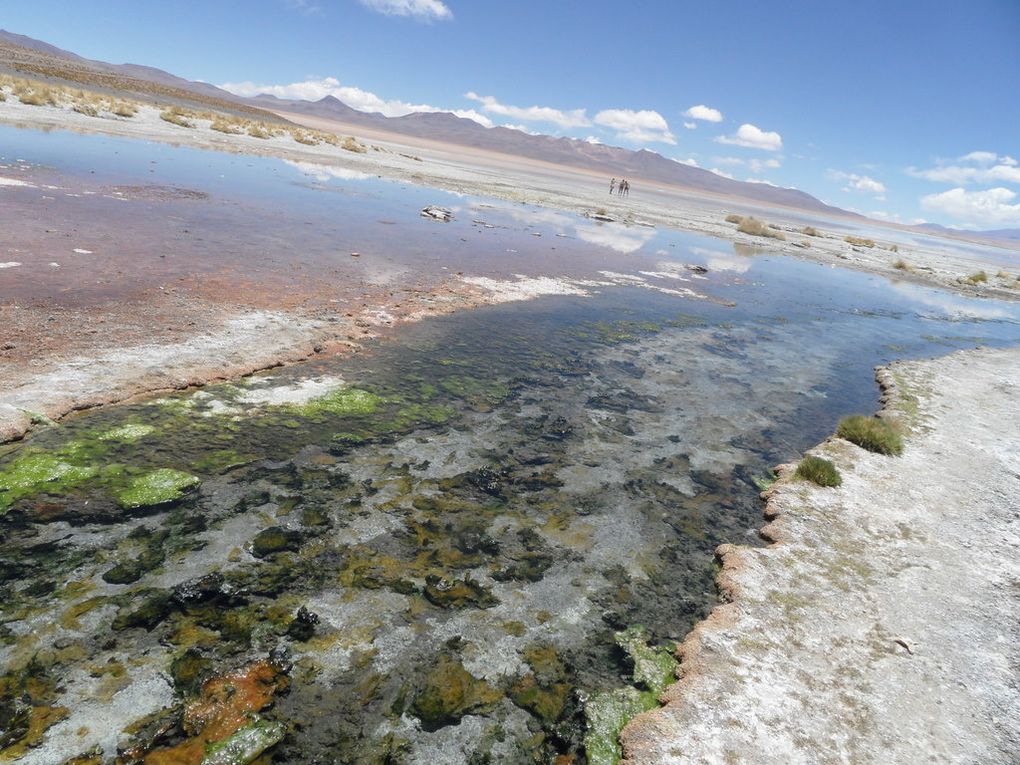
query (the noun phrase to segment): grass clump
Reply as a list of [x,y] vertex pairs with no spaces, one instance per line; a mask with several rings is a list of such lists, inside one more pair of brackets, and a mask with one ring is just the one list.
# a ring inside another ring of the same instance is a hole
[[725,221],[729,223],[740,224],[744,220],[744,216],[736,214],[731,214],[726,216]]
[[819,457],[809,456],[802,459],[799,463],[795,474],[797,478],[807,480],[824,487],[835,487],[842,484],[842,479],[837,467],[830,461]]
[[172,107],[164,110],[160,114],[160,118],[165,121],[185,128],[195,128],[194,124],[190,122],[187,118],[189,114],[179,107]]
[[76,101],[72,106],[73,111],[92,117],[97,117],[99,113],[98,109],[93,104],[83,101]]
[[56,98],[52,90],[47,87],[36,87],[29,89],[27,88],[18,93],[19,100],[24,104],[31,105],[56,105]]
[[222,118],[217,118],[212,120],[210,127],[212,130],[226,134],[236,135],[244,133],[242,126],[235,120],[231,120]]
[[7,98],[5,91],[1,88],[0,89],[0,102],[4,102],[8,99]]
[[965,281],[973,285],[981,283],[986,283],[988,280],[988,276],[986,272],[982,270],[966,277]]
[[294,141],[300,144],[312,146],[316,145],[320,142],[317,137],[309,133],[295,129],[291,131],[291,135]]
[[739,232],[755,236],[785,240],[785,236],[781,232],[774,229],[764,222],[757,219],[752,216],[749,216],[742,219],[737,228]]
[[367,148],[361,144],[353,137],[349,137],[345,137],[340,145],[341,148],[348,151],[356,153],[367,153]]
[[893,244],[888,248],[890,252],[896,253],[900,252],[897,244]]
[[817,237],[821,236],[817,229],[811,226],[806,226],[802,229],[801,233],[808,236]]
[[898,259],[893,265],[894,270],[895,269],[909,272],[913,271],[913,267],[903,259]]
[[253,123],[248,126],[247,133],[249,136],[260,139],[269,139],[272,135],[270,131],[266,129],[266,127],[257,123]]
[[887,455],[898,455],[902,453],[903,447],[902,437],[896,427],[887,421],[878,418],[861,415],[853,415],[844,418],[839,422],[836,434],[842,438],[856,444],[869,451]]
[[847,235],[845,239],[846,242],[854,246],[858,246],[868,248],[872,248],[876,246],[875,240]]
[[135,105],[124,102],[116,103],[111,110],[114,115],[121,117],[129,118],[134,117],[137,113],[138,109]]

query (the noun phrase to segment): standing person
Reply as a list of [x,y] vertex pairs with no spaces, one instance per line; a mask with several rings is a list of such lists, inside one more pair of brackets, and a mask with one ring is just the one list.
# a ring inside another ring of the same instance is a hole
[[609,191],[610,195],[613,195],[617,182],[615,178],[615,177],[611,179],[610,184]]

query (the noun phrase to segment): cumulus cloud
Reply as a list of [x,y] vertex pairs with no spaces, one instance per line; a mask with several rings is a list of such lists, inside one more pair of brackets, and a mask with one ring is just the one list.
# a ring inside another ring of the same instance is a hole
[[719,110],[703,105],[695,105],[686,110],[682,115],[695,120],[700,120],[715,123],[723,121],[723,115]]
[[842,190],[845,192],[860,192],[870,194],[880,201],[885,199],[886,188],[883,183],[868,176],[851,173],[846,173],[841,171],[829,170],[829,177],[838,182],[844,183]]
[[770,151],[777,151],[782,149],[782,138],[778,132],[770,131],[764,131],[751,123],[743,123],[733,136],[719,136],[714,140],[720,143]]
[[672,144],[676,143],[675,138],[669,129],[667,121],[657,111],[649,110],[608,109],[598,112],[593,120],[597,124],[615,130],[618,138],[640,143],[657,142]]
[[438,112],[449,111],[457,116],[473,120],[488,128],[493,126],[492,119],[474,110],[446,110],[426,104],[415,104],[399,100],[386,100],[373,93],[354,86],[342,85],[337,78],[328,77],[287,84],[260,84],[249,81],[234,83],[225,83],[218,85],[223,89],[241,96],[251,97],[261,94],[267,94],[286,99],[317,101],[327,96],[333,96],[352,108],[364,112],[378,112],[388,117],[400,116],[415,112]]
[[1020,168],[1016,159],[1007,155],[999,155],[993,152],[983,151],[974,151],[953,160],[943,160],[937,163],[935,167],[927,169],[907,168],[907,173],[914,177],[930,181],[964,185],[983,183],[1001,183],[1020,184]]
[[973,224],[1000,226],[1020,226],[1020,203],[1013,203],[1017,196],[1016,192],[1003,187],[997,187],[982,191],[968,191],[960,186],[943,192],[922,197],[921,204],[924,209],[944,214],[955,220]]
[[730,179],[734,179],[733,175],[718,168],[713,167],[708,170],[713,173],[724,178]]
[[685,159],[681,159],[671,158],[677,163],[693,167],[699,167],[697,160],[692,157]]
[[464,97],[481,104],[483,111],[517,120],[547,122],[562,128],[586,127],[592,124],[588,118],[584,109],[562,110],[550,107],[535,106],[527,107],[519,107],[500,103],[494,96],[483,96],[473,92],[467,92]]
[[767,170],[780,168],[782,165],[781,160],[776,158],[762,159],[745,159],[737,157],[726,156],[712,158],[716,164],[727,166],[746,166],[750,169],[752,173],[760,174]]
[[694,122],[684,121],[683,126],[685,129],[692,130],[697,128],[697,124]]
[[430,20],[442,20],[451,19],[453,15],[449,8],[440,0],[359,0],[361,4],[370,9],[386,15],[412,17]]

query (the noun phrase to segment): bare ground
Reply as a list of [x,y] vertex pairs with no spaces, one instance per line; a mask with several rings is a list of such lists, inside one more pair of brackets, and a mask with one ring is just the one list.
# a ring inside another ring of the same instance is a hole
[[765,536],[776,543],[762,550],[724,545],[718,551],[723,567],[718,579],[725,601],[682,643],[680,680],[664,693],[665,706],[636,718],[623,732],[626,764],[695,763],[707,765],[737,763],[973,763],[1011,765],[1020,761],[1020,621],[1020,433],[1015,420],[1020,383],[1020,351],[978,349],[931,361],[899,363],[878,374],[885,391],[883,416],[897,418],[911,427],[902,457],[881,456],[834,437],[813,452],[838,464],[844,484],[832,490],[792,479],[792,465],[782,471],[785,477],[767,492]]

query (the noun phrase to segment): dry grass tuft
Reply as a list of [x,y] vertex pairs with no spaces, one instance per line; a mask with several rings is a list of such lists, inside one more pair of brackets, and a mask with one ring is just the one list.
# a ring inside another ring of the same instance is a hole
[[160,114],[160,118],[165,121],[185,128],[195,128],[194,124],[187,119],[193,115],[179,107],[175,106],[164,110]]
[[361,144],[353,137],[345,137],[340,146],[343,149],[351,152],[360,153],[367,153],[367,148]]
[[138,111],[138,107],[133,104],[126,102],[117,102],[110,110],[113,114],[120,117],[130,118],[135,116]]
[[772,228],[767,224],[751,216],[742,219],[737,228],[739,232],[755,236],[785,240],[785,236],[779,231]]
[[801,233],[808,236],[817,237],[822,236],[814,227],[810,226],[806,226],[802,229]]
[[899,258],[893,265],[894,270],[895,269],[909,272],[913,271],[913,267],[904,260]]
[[94,105],[84,100],[77,100],[72,105],[72,110],[90,117],[99,117],[99,109]]
[[965,281],[973,285],[976,285],[980,283],[986,283],[988,280],[988,276],[986,272],[982,270],[966,277]]
[[272,133],[261,123],[249,123],[247,130],[247,134],[252,137],[262,139],[268,139],[272,137]]
[[888,248],[890,252],[894,253],[898,253],[899,249],[897,244],[893,244]]
[[851,236],[845,236],[845,241],[854,246],[866,247],[867,248],[872,248],[876,246],[875,242],[873,240],[859,237]]
[[726,216],[725,221],[729,223],[740,224],[744,220],[744,216],[736,214],[731,214]]
[[298,129],[292,129],[290,133],[294,141],[300,144],[313,146],[319,144],[320,140],[315,135]]
[[239,135],[244,133],[244,123],[240,120],[218,116],[211,121],[210,128],[215,131],[232,135]]
[[56,95],[51,88],[44,86],[35,86],[22,89],[21,92],[15,91],[21,103],[29,105],[35,105],[42,106],[46,105],[53,106],[57,104]]

